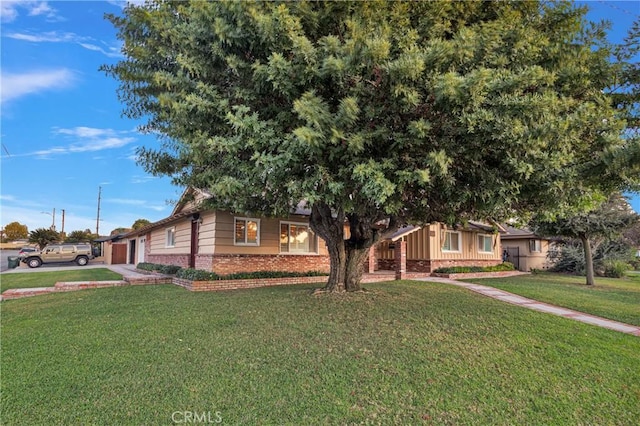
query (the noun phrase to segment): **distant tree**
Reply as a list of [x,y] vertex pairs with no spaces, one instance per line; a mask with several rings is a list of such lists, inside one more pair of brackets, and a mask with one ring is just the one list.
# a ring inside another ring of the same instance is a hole
[[611,241],[623,234],[624,230],[637,223],[640,218],[630,206],[626,198],[618,193],[614,193],[598,207],[585,213],[580,213],[566,217],[559,217],[552,221],[536,219],[531,226],[537,234],[551,237],[558,236],[578,239],[581,243],[584,255],[584,264],[587,285],[595,285],[594,259],[593,246],[599,238]]
[[133,229],[129,228],[119,227],[121,228],[116,228],[111,231],[110,234],[112,236],[128,232],[132,230]]
[[[501,219],[532,211],[565,212],[576,207],[586,208],[595,193],[609,193],[631,178],[625,174],[631,155],[621,137],[625,125],[604,90],[612,81],[611,50],[602,47],[606,33],[585,19],[586,9],[565,1],[475,2],[428,1],[217,2],[148,1],[143,4],[129,4],[120,15],[109,16],[123,43],[124,60],[102,68],[120,81],[119,95],[130,118],[149,119],[143,129],[164,138],[162,146],[138,150],[141,165],[155,175],[169,175],[176,184],[204,189],[215,195],[210,201],[216,207],[259,215],[286,215],[303,199],[311,209],[310,226],[327,244],[331,265],[326,291],[358,291],[367,249],[403,224],[437,221],[452,223],[466,219]],[[345,239],[344,223],[350,224],[349,238]],[[607,167],[620,161],[626,167]]]
[[136,220],[133,224],[131,228],[134,230],[137,230],[147,225],[151,224],[151,222],[149,220],[140,218],[142,219],[140,219]]
[[7,241],[13,241],[21,239],[26,239],[28,236],[28,227],[16,221],[17,222],[12,222],[6,225],[4,229],[4,236]]
[[65,242],[73,243],[82,242],[91,242],[96,236],[89,230],[82,231],[80,230],[76,230],[68,234],[65,239]]
[[28,242],[38,245],[41,250],[48,244],[58,242],[60,241],[60,234],[52,229],[43,228],[39,228],[30,232]]

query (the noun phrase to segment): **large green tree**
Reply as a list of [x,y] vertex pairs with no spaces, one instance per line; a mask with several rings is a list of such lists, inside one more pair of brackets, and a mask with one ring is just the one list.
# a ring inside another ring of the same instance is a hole
[[558,236],[578,239],[582,245],[585,263],[586,285],[595,285],[595,277],[593,257],[593,244],[599,239],[611,240],[615,237],[619,237],[628,229],[639,222],[640,216],[633,211],[626,198],[618,193],[614,193],[598,207],[589,211],[562,217],[557,217],[552,221],[540,220],[534,221],[533,228],[537,234],[554,237]]
[[[624,178],[611,171],[603,183],[602,173],[593,173],[608,155],[625,145],[620,135],[624,126],[603,89],[611,84],[610,50],[601,47],[603,32],[584,21],[585,10],[564,2],[398,2],[255,2],[153,1],[140,5],[129,4],[120,16],[109,16],[123,42],[124,60],[102,68],[120,81],[119,96],[126,105],[126,116],[147,119],[144,129],[162,136],[160,146],[139,149],[141,164],[152,174],[171,176],[176,184],[206,189],[214,195],[212,206],[265,215],[285,215],[302,199],[311,207],[310,227],[326,241],[332,262],[327,290],[358,290],[367,248],[404,223],[500,218],[531,210],[550,212],[590,205],[593,193],[619,186]],[[345,240],[343,224],[349,222],[349,238]]]

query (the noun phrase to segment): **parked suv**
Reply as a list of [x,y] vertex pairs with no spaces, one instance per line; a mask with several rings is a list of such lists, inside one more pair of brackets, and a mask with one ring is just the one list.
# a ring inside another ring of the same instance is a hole
[[89,260],[93,258],[92,248],[90,244],[48,244],[43,250],[30,253],[22,260],[31,268],[36,268],[45,263],[74,262],[80,266],[84,266],[88,264]]

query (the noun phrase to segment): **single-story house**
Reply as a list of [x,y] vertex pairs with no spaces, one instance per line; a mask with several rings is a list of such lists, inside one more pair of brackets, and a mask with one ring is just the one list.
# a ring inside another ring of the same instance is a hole
[[318,271],[329,272],[329,258],[324,241],[313,233],[309,225],[309,211],[299,207],[285,218],[266,218],[243,214],[234,214],[226,211],[201,209],[200,202],[211,195],[199,190],[187,189],[170,216],[166,218],[125,235],[128,244],[127,257],[130,264],[145,262],[176,265],[211,271],[220,274],[259,271],[284,271],[297,272]]
[[[200,207],[202,201],[212,195],[200,190],[187,189],[169,217],[129,233],[111,242],[113,246],[126,242],[126,263],[133,264],[144,262],[175,265],[211,271],[221,274],[258,271],[283,271],[300,272],[329,270],[329,258],[325,242],[310,229],[309,222],[310,211],[300,206],[287,217],[277,218],[255,217],[249,214],[235,214],[221,210],[208,210]],[[502,263],[500,235],[490,226],[471,221],[467,225],[449,228],[443,224],[435,223],[423,226],[408,226],[400,229],[388,239],[371,248],[366,272],[387,270],[426,273],[443,266],[487,266]]]
[[503,248],[506,256],[506,260],[514,264],[518,270],[527,272],[536,269],[546,269],[550,266],[547,257],[549,251],[553,241],[547,238],[540,237],[530,230],[526,229],[520,229],[507,225],[502,225],[500,231]]

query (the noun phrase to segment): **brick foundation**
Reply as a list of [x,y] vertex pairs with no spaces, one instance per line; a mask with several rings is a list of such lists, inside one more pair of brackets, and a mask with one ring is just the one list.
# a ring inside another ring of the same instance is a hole
[[[243,272],[273,271],[296,272],[303,272],[316,271],[329,273],[330,267],[329,256],[309,255],[196,255],[195,268],[207,271],[211,271],[221,275]],[[149,255],[147,261],[151,263],[175,265],[186,268],[189,264],[189,254],[180,255]]]
[[[406,259],[406,268],[407,272],[424,273],[430,273],[434,270],[442,267],[465,266],[479,266],[483,267],[490,266],[494,266],[503,262],[497,259],[487,260],[456,260],[452,259],[446,260],[414,260]],[[383,270],[396,271],[396,264],[394,259],[378,259],[378,269]]]
[[202,281],[194,281],[173,277],[173,284],[180,286],[191,291],[212,291],[229,290],[244,289],[273,286],[290,285],[318,283],[326,284],[328,276],[317,276],[313,277],[296,277],[280,278],[258,279],[226,280]]

